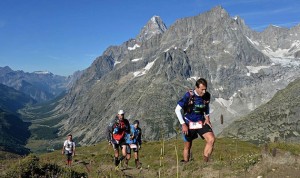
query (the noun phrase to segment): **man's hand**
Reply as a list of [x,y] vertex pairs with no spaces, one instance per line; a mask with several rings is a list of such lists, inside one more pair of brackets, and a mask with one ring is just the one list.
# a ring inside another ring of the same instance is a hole
[[139,144],[138,149],[141,150],[141,145],[140,146]]
[[74,151],[72,155],[74,158],[75,154]]
[[208,124],[212,129],[211,121],[210,123],[210,117],[207,115],[205,115],[205,120],[203,125],[204,125]]
[[62,153],[63,156],[64,152],[63,149],[61,153]]
[[112,145],[111,141],[108,141],[108,144],[111,145]]
[[188,135],[188,127],[185,123],[183,124],[182,125],[182,133],[186,135]]

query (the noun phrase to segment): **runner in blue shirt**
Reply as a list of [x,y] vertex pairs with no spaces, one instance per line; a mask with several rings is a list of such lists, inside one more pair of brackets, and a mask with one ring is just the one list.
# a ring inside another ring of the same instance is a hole
[[[182,99],[178,101],[177,108],[176,106],[175,112],[179,121],[182,126],[182,130],[184,142],[183,158],[182,162],[188,162],[190,155],[190,150],[192,145],[192,141],[200,135],[206,141],[206,145],[203,152],[204,156],[204,161],[207,163],[212,152],[215,138],[210,120],[209,113],[209,106],[210,94],[206,91],[207,87],[207,81],[202,78],[196,80],[195,89],[188,92],[184,95]],[[181,112],[182,108],[184,112],[183,116]]]
[[127,134],[125,138],[126,138],[127,149],[127,154],[125,162],[125,167],[128,167],[128,162],[131,157],[131,150],[133,150],[135,159],[135,164],[137,169],[141,168],[141,164],[139,161],[139,157],[138,152],[140,148],[141,150],[141,143],[142,145],[141,136],[141,129],[139,126],[139,121],[137,120],[135,120],[131,126],[130,124],[130,134]]

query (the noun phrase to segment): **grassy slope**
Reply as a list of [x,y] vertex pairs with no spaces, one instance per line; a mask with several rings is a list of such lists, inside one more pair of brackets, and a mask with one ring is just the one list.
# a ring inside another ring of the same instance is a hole
[[[140,153],[140,159],[143,164],[143,168],[140,170],[134,168],[134,160],[130,160],[128,169],[115,172],[112,160],[113,158],[113,150],[106,142],[102,142],[96,145],[80,147],[77,148],[76,156],[74,158],[74,163],[72,169],[77,172],[84,172],[90,177],[123,177],[127,176],[138,177],[176,177],[178,173],[178,177],[242,177],[246,175],[250,176],[252,175],[250,170],[261,162],[263,157],[261,151],[265,149],[249,143],[231,139],[223,138],[217,140],[211,162],[207,164],[203,163],[202,158],[202,151],[204,147],[204,142],[200,140],[195,141],[192,149],[193,161],[185,165],[179,164],[177,171],[177,161],[175,149],[176,148],[178,152],[178,159],[182,159],[182,151],[183,147],[181,139],[175,139],[163,142],[145,142]],[[60,154],[60,150],[49,153],[39,155],[41,165],[46,163],[64,167],[64,163],[65,157]],[[267,154],[271,154],[274,147],[278,149],[289,151],[294,155],[300,155],[300,145],[273,144],[275,145],[269,145],[267,149]],[[257,173],[261,173],[264,175],[268,175],[269,169],[264,169],[264,167]],[[6,168],[10,168],[12,164],[5,162]],[[162,151],[165,154],[161,155]]]

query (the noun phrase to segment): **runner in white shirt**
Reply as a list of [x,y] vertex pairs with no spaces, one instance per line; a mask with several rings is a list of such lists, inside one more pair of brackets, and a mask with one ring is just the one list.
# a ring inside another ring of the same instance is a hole
[[72,158],[75,154],[75,143],[72,139],[72,135],[70,133],[67,137],[67,140],[65,140],[63,146],[62,150],[62,154],[65,154],[67,158],[66,162],[66,166],[67,165],[70,167],[72,163]]

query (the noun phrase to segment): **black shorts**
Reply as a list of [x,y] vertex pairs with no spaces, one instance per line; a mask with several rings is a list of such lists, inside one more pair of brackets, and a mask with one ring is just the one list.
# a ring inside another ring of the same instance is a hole
[[184,135],[183,133],[183,140],[186,142],[190,142],[195,139],[198,138],[198,134],[202,139],[204,139],[203,134],[210,132],[213,132],[212,128],[207,124],[206,124],[202,127],[204,128],[198,129],[189,129],[188,131],[188,135]]
[[137,146],[136,144],[137,147],[136,148],[130,148],[130,145],[126,145],[126,152],[127,154],[131,154],[131,149],[134,151],[132,152],[138,152],[138,144]]
[[66,157],[68,161],[72,161],[72,153],[66,152]]
[[125,139],[123,139],[119,141],[112,139],[111,142],[114,149],[114,150],[118,150],[116,149],[121,148],[122,150],[122,146],[126,146],[127,145],[125,141]]

